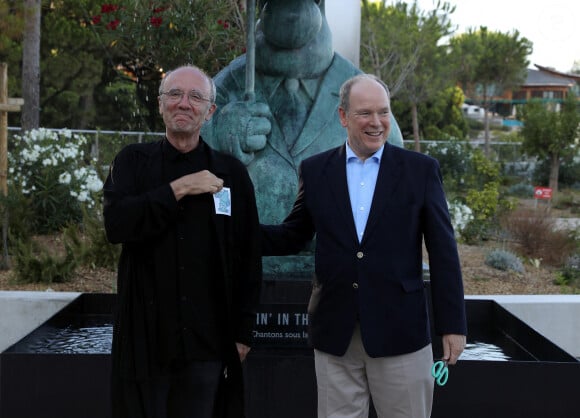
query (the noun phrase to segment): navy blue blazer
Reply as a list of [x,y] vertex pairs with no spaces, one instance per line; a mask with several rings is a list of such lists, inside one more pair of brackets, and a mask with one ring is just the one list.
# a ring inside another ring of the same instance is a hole
[[346,176],[346,145],[306,158],[300,166],[299,192],[291,212],[281,225],[262,225],[263,255],[284,255],[299,252],[316,234],[315,257],[315,275],[308,311],[310,318],[310,341],[314,348],[338,356],[346,353],[356,322],[360,322],[362,340],[366,351],[372,357],[392,356],[416,351],[431,342],[426,296],[424,291],[422,245],[424,240],[429,256],[430,277],[435,330],[437,334],[467,334],[463,285],[458,254],[445,196],[438,162],[429,156],[393,146],[386,143],[381,161],[371,209],[362,242],[358,241],[351,209]]

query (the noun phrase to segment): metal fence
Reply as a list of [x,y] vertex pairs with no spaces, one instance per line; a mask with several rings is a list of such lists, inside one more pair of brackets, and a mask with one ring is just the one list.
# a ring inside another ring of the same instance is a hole
[[[117,153],[126,145],[133,143],[149,142],[161,139],[166,134],[163,132],[146,132],[124,131],[94,130],[72,129],[66,129],[73,134],[84,136],[89,141],[91,157],[97,160],[101,164],[108,164]],[[15,127],[8,127],[8,136],[9,146],[15,135],[19,135],[22,129]],[[60,132],[62,129],[45,128],[50,131]]]
[[[91,145],[91,156],[96,159],[101,163],[106,164],[110,162],[116,153],[120,151],[122,147],[130,143],[156,141],[164,136],[165,132],[147,132],[123,131],[68,129],[74,134],[82,135],[86,137]],[[521,151],[521,142],[512,142],[490,141],[490,147],[492,151],[491,159],[500,162],[505,165],[510,166],[522,164],[528,164],[530,161],[524,158]],[[421,140],[420,144],[423,151],[431,144],[435,144],[442,145],[449,141]],[[469,143],[471,147],[484,149],[485,145],[484,140],[471,140]],[[22,129],[15,127],[9,127],[9,142],[14,135],[18,135]],[[408,149],[414,149],[414,140],[404,140],[404,146]],[[52,131],[60,131],[63,129],[54,129],[46,128]]]

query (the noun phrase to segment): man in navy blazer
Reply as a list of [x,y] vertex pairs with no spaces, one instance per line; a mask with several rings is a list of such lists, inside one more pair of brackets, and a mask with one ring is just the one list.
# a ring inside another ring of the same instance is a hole
[[316,234],[315,257],[315,278],[308,308],[310,328],[309,337],[315,351],[319,418],[367,417],[371,397],[379,417],[430,417],[434,383],[430,372],[433,359],[427,303],[422,274],[423,243],[429,255],[429,261],[434,327],[437,334],[442,335],[443,359],[449,364],[455,364],[465,345],[467,331],[462,278],[458,254],[445,196],[438,162],[434,158],[385,143],[390,130],[390,99],[387,86],[375,76],[363,74],[347,80],[341,88],[339,114],[342,126],[348,131],[346,144],[306,159],[300,166],[299,192],[291,212],[281,225],[263,225],[263,255],[283,255],[299,252]]

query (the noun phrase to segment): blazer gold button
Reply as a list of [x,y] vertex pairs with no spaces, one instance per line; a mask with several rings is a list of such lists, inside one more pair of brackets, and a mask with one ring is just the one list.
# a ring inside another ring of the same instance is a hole
[[364,257],[364,253],[359,251],[356,255],[358,259],[362,259]]
[[354,289],[358,289],[358,283],[353,283],[353,285],[352,285]]

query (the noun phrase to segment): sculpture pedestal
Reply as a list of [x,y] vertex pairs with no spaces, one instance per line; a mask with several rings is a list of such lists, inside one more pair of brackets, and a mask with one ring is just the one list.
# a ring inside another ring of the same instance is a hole
[[[436,387],[432,418],[512,418],[518,416],[533,418],[578,416],[576,403],[564,401],[576,397],[580,362],[493,301],[470,299],[466,301],[469,334],[467,349],[456,366],[450,368],[450,376],[446,387]],[[82,294],[35,330],[0,354],[0,418],[40,417],[47,418],[110,418],[109,382],[112,312],[117,299],[115,294]],[[298,280],[266,280],[263,289],[263,301],[257,313],[255,332],[264,332],[264,338],[258,338],[245,364],[248,416],[256,418],[316,418],[316,385],[313,354],[306,341],[307,325],[306,307],[311,282]],[[494,347],[492,358],[474,359],[479,347]],[[441,356],[439,340],[434,339],[435,357]],[[77,337],[85,334],[90,344]],[[369,418],[377,418],[372,410]],[[86,330],[93,330],[93,336]]]

